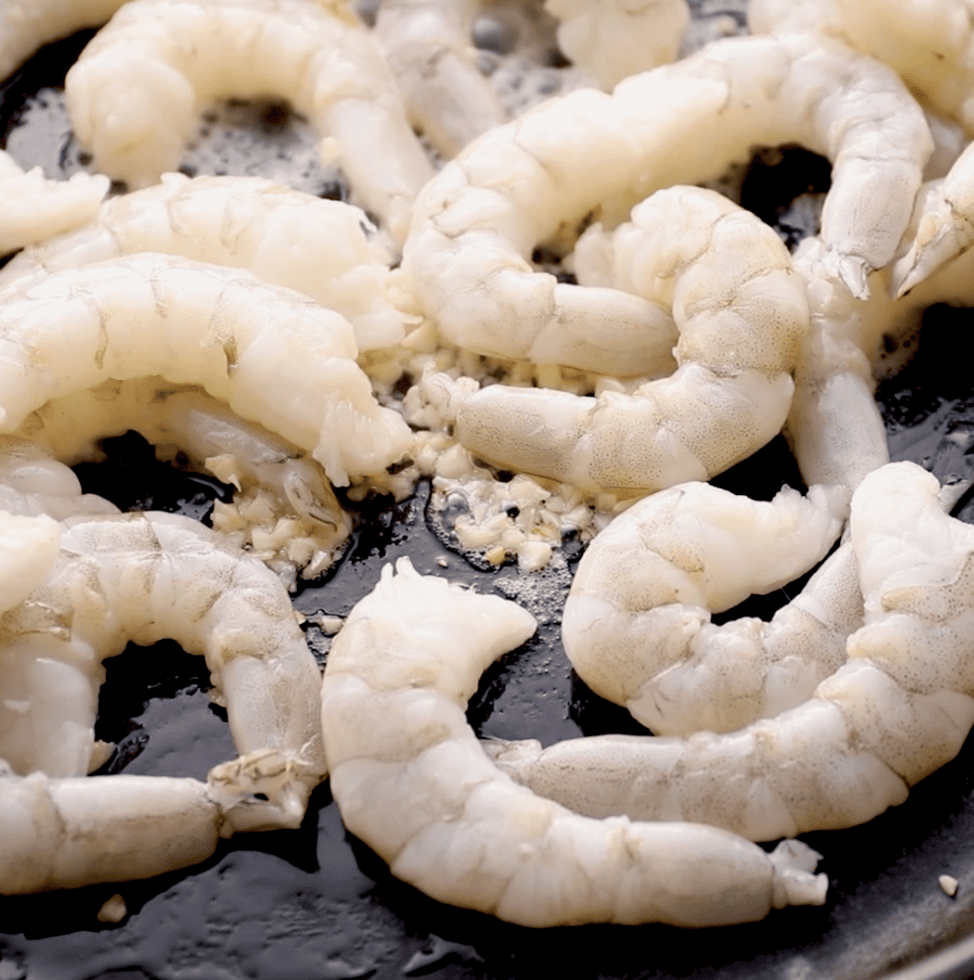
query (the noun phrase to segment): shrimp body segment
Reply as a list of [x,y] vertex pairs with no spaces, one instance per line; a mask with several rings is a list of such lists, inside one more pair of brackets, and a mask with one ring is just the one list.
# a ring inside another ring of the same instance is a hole
[[822,559],[841,530],[847,496],[844,492],[814,486],[806,498],[787,487],[771,502],[754,501],[703,483],[689,483],[651,494],[614,519],[590,544],[577,569],[565,607],[562,634],[566,653],[581,678],[599,695],[626,707],[638,720],[658,734],[684,734],[701,729],[729,732],[764,716],[773,716],[808,699],[818,683],[844,662],[846,636],[863,621],[854,561],[842,558],[769,623],[751,617],[713,626],[709,616],[738,604],[749,595],[770,592],[798,577]]
[[386,0],[378,9],[375,31],[401,92],[411,121],[447,159],[452,157],[476,136],[507,121],[507,115],[488,81],[477,67],[470,39],[478,5],[474,0]]
[[[593,215],[611,229],[651,192],[675,183],[693,183],[719,176],[729,164],[748,160],[755,145],[797,142],[833,160],[833,179],[822,220],[831,269],[858,295],[865,295],[867,272],[888,264],[906,227],[932,142],[923,113],[892,69],[837,42],[791,36],[735,38],[713,43],[686,59],[623,80],[610,95],[585,89],[551,100],[475,140],[428,183],[417,198],[402,262],[424,311],[450,343],[484,354],[567,365],[617,376],[657,372],[673,341],[672,327],[652,303],[618,291],[576,287],[534,270],[528,259],[537,245],[572,237]],[[700,131],[713,132],[712,140],[697,139]],[[646,117],[646,104],[655,106],[651,121]]]
[[193,178],[177,173],[166,173],[158,185],[107,200],[92,223],[18,253],[0,272],[0,287],[18,289],[50,272],[139,252],[164,253],[210,263],[248,269],[263,281],[295,289],[346,317],[353,326],[360,351],[399,342],[404,334],[404,317],[385,296],[391,256],[377,241],[366,236],[370,223],[362,210],[346,203],[318,198],[265,179],[254,177],[204,176]]
[[608,390],[596,397],[496,385],[472,394],[458,409],[458,437],[465,447],[490,462],[570,483],[585,490],[652,491],[684,481],[709,478],[763,446],[779,432],[788,414],[793,388],[792,374],[809,321],[803,281],[793,270],[786,248],[768,226],[715,192],[677,185],[657,192],[632,211],[632,220],[607,237],[596,225],[580,239],[576,252],[580,282],[603,283],[636,292],[667,318],[671,312],[680,336],[674,351],[678,367],[673,375],[643,383],[629,394]]
[[6,151],[0,150],[0,205],[4,218],[0,228],[0,256],[70,230],[91,220],[109,189],[109,179],[103,175],[76,174],[66,181],[45,179],[40,166],[24,172]]
[[[211,796],[220,800],[231,828],[292,827],[300,824],[310,792],[326,773],[319,724],[319,671],[299,629],[285,587],[262,562],[223,542],[218,534],[189,519],[164,513],[74,517],[62,523],[59,556],[43,582],[20,604],[0,616],[0,659],[4,696],[0,712],[0,756],[21,776],[39,770],[52,777],[83,776],[92,762],[97,691],[104,676],[103,660],[121,652],[129,641],[148,646],[166,637],[205,657],[213,681],[227,707],[230,727],[241,758],[211,772]],[[252,784],[259,783],[267,802],[252,799]]]
[[196,779],[121,775],[80,778],[50,778],[40,771],[21,778],[0,762],[0,830],[5,844],[0,854],[0,894],[13,895],[76,887],[94,883],[140,879],[200,863],[213,854],[221,837],[222,817],[219,805],[208,797],[207,784]]
[[392,872],[438,900],[487,912],[509,921],[536,927],[601,921],[627,923],[657,921],[696,926],[754,920],[785,904],[822,904],[826,878],[810,874],[818,856],[802,845],[769,855],[732,834],[694,825],[630,823],[625,817],[593,822],[515,785],[490,762],[463,716],[464,703],[476,688],[481,671],[502,652],[529,638],[535,622],[523,609],[497,597],[476,595],[436,578],[419,576],[403,558],[394,571],[387,565],[377,588],[354,608],[331,650],[322,687],[322,719],[333,792],[346,826],[390,863]]
[[907,799],[908,788],[956,756],[974,723],[974,672],[971,575],[974,529],[944,513],[944,500],[935,477],[911,463],[894,463],[866,475],[854,493],[851,508],[851,544],[857,562],[865,622],[846,639],[847,662],[818,685],[809,701],[726,735],[703,731],[681,738],[608,736],[564,741],[543,750],[538,742],[496,743],[488,747],[498,764],[525,785],[574,809],[597,816],[624,813],[635,819],[694,819],[726,828],[758,841],[823,829],[838,829],[860,823]]
[[97,167],[114,178],[124,180],[134,189],[155,183],[163,172],[176,169],[203,104],[225,96],[284,96],[322,132],[322,154],[330,159],[337,143],[338,160],[364,205],[386,222],[393,237],[402,238],[414,196],[433,171],[408,122],[394,81],[375,41],[343,4],[296,0],[136,0],[126,3],[84,51],[65,79],[71,123],[80,142],[91,149]]
[[690,20],[690,10],[685,0],[557,0],[545,0],[545,10],[562,21],[556,33],[559,47],[571,61],[594,77],[602,88],[610,90],[623,78],[675,60],[686,28]]
[[21,293],[8,294],[0,307],[0,405],[3,431],[14,432],[30,413],[51,400],[109,380],[158,375],[173,383],[200,385],[244,419],[253,420],[313,454],[334,484],[345,485],[350,475],[380,472],[404,452],[411,434],[401,415],[377,405],[368,378],[353,359],[358,352],[348,320],[293,291],[264,284],[246,272],[148,253],[57,272]]

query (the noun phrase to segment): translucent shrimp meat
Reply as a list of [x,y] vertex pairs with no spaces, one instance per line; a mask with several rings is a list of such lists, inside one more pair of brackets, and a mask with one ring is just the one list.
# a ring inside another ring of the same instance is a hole
[[245,272],[147,252],[58,272],[21,292],[6,295],[0,306],[0,430],[13,433],[32,412],[47,402],[108,380],[158,375],[173,383],[198,385],[237,413],[312,453],[334,485],[345,485],[351,474],[380,473],[407,448],[411,433],[400,415],[377,404],[367,377],[354,361],[357,351],[349,321],[296,292],[263,283]]
[[[59,466],[77,483],[73,473],[62,465],[103,459],[101,440],[134,430],[152,443],[159,458],[209,472],[237,489],[233,503],[215,502],[211,522],[295,583],[298,567],[306,578],[316,577],[334,562],[351,531],[351,519],[340,505],[319,464],[310,455],[258,425],[244,421],[226,406],[197,388],[169,384],[156,376],[104,383],[52,401],[30,414],[17,432],[29,439],[33,467]],[[54,512],[46,496],[44,510],[60,518],[82,510],[75,496],[65,500],[64,509]],[[7,468],[0,464],[0,507],[5,499]],[[61,462],[46,458],[45,451]]]
[[501,653],[525,641],[536,627],[530,614],[507,600],[469,592],[435,577],[420,577],[405,558],[398,560],[395,572],[387,565],[376,589],[352,610],[329,655],[322,687],[322,720],[333,794],[347,828],[389,862],[393,873],[438,900],[490,913],[532,927],[597,922],[633,923],[655,921],[698,926],[754,920],[785,904],[822,904],[827,881],[810,873],[819,856],[802,845],[769,854],[730,834],[690,824],[640,824],[619,818],[595,823],[515,785],[490,762],[463,716],[464,704],[476,688],[481,672]]
[[378,216],[395,239],[402,238],[414,196],[433,171],[408,122],[395,82],[374,39],[343,3],[306,0],[136,0],[125,4],[85,49],[67,76],[65,89],[72,126],[79,141],[93,152],[95,167],[135,189],[155,183],[163,172],[176,169],[202,106],[217,97],[279,95],[288,99],[296,111],[308,117],[324,136],[320,149],[324,158],[336,157],[363,206]]
[[[923,112],[892,69],[837,42],[792,35],[725,39],[675,63],[623,80],[610,95],[586,88],[547,102],[478,138],[440,171],[418,194],[402,264],[423,311],[446,341],[481,354],[565,365],[622,377],[650,374],[668,361],[673,329],[650,302],[626,293],[558,282],[553,275],[537,272],[527,259],[537,246],[551,242],[561,250],[593,216],[609,229],[624,220],[632,206],[655,190],[677,183],[695,183],[718,176],[732,163],[748,161],[754,145],[796,142],[827,156],[835,163],[821,230],[830,267],[858,296],[867,294],[866,274],[889,263],[908,223],[932,142]],[[649,122],[645,106],[655,106]]]
[[906,799],[908,788],[956,756],[974,722],[971,575],[974,530],[946,514],[937,479],[913,464],[895,463],[867,474],[853,495],[850,524],[864,606],[864,623],[846,642],[847,661],[816,688],[811,699],[796,707],[726,735],[702,731],[686,737],[606,736],[565,741],[542,750],[539,742],[496,742],[487,747],[502,769],[530,788],[580,812],[597,816],[625,813],[634,819],[691,819],[723,827],[758,841],[823,829],[837,829],[864,822]]
[[84,494],[77,476],[64,462],[53,459],[48,451],[29,440],[16,436],[0,435],[0,509],[12,514],[28,516],[48,515],[57,521],[81,514],[115,514],[119,511],[112,503],[95,494]]
[[769,226],[713,191],[677,186],[657,192],[632,211],[632,220],[606,239],[597,227],[578,242],[579,280],[621,284],[651,304],[660,318],[673,316],[680,336],[674,351],[678,368],[673,375],[641,384],[630,393],[608,390],[593,398],[564,392],[494,385],[471,394],[458,408],[457,431],[460,442],[475,455],[498,465],[555,479],[584,489],[644,493],[689,480],[706,480],[756,451],[779,432],[787,415],[793,390],[792,374],[809,320],[803,281],[793,270],[788,252]]
[[5,217],[0,227],[0,256],[74,228],[92,219],[109,188],[108,178],[103,175],[76,174],[66,181],[45,179],[40,166],[25,172],[7,152],[0,150],[0,209]]
[[207,784],[192,778],[121,775],[80,778],[50,778],[40,771],[21,778],[0,761],[0,831],[6,844],[0,853],[0,894],[13,895],[76,887],[100,882],[138,880],[196,864],[212,856],[226,826],[219,805],[209,797]]
[[387,297],[391,255],[368,231],[375,231],[362,210],[346,203],[319,198],[262,178],[233,176],[203,176],[191,178],[179,173],[166,173],[158,185],[109,199],[102,205],[92,223],[22,251],[0,271],[0,287],[18,289],[50,272],[141,251],[165,253],[216,264],[248,269],[263,281],[296,289],[351,321],[360,351],[400,342],[406,320]]
[[477,67],[471,43],[471,31],[478,5],[474,0],[386,0],[379,6],[374,30],[398,84],[411,121],[445,157],[450,158],[478,135],[507,121],[507,115],[489,82]]
[[570,60],[596,79],[603,89],[610,90],[624,78],[676,60],[685,29],[690,21],[690,10],[685,0],[557,0],[546,0],[544,9],[561,21],[557,31],[558,46]]
[[823,558],[842,528],[848,497],[841,489],[813,487],[806,498],[786,487],[771,501],[755,501],[703,483],[689,483],[648,496],[617,517],[591,542],[577,569],[564,609],[562,636],[565,650],[577,673],[595,693],[627,708],[635,718],[658,734],[684,734],[701,729],[729,732],[762,717],[773,716],[808,699],[819,682],[844,663],[846,637],[863,622],[855,559],[849,546],[770,622],[742,617],[718,627],[710,622],[711,613],[727,610],[752,594],[767,594],[800,576]]
[[934,273],[970,249],[974,241],[974,143],[964,150],[944,179],[925,186],[919,205],[915,235],[909,240],[909,247],[905,254],[897,258],[892,270],[891,289],[895,297],[900,298]]
[[[211,777],[213,798],[222,801],[228,820],[237,828],[299,825],[312,788],[324,777],[325,766],[320,730],[319,670],[305,642],[283,585],[259,560],[224,543],[219,534],[188,518],[162,513],[75,517],[61,523],[60,552],[51,571],[23,602],[0,616],[0,676],[3,680],[3,699],[0,705],[0,756],[21,776],[39,770],[51,777],[79,776],[88,772],[96,745],[93,734],[98,689],[104,677],[103,660],[121,652],[129,641],[148,646],[165,637],[179,642],[187,652],[205,655],[210,675],[225,704],[239,758]],[[256,778],[263,782],[266,802],[255,801],[238,789]]]

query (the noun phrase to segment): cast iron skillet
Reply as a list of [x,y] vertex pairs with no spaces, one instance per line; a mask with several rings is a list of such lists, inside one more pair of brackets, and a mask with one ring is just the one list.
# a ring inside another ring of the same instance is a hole
[[[974,742],[969,741],[957,758],[915,788],[907,802],[860,828],[804,836],[820,853],[831,884],[826,906],[777,911],[760,923],[694,932],[659,926],[530,930],[436,903],[391,877],[385,865],[345,831],[325,783],[300,830],[235,838],[201,866],[147,881],[0,900],[0,980],[81,980],[85,978],[239,978],[303,980],[424,977],[499,980],[708,977],[723,980],[842,980],[895,975],[899,980],[950,980],[974,975]],[[470,723],[483,735],[540,738],[547,743],[578,734],[638,730],[625,713],[599,700],[572,675],[559,642],[559,610],[580,547],[566,543],[567,564],[524,579],[511,567],[483,572],[452,548],[450,518],[428,513],[428,487],[421,485],[413,498],[397,505],[381,499],[360,504],[358,528],[339,567],[295,597],[299,610],[343,615],[374,586],[381,565],[407,553],[421,572],[443,575],[518,598],[543,620],[537,637],[489,669],[469,707]],[[119,745],[104,771],[203,776],[211,765],[234,755],[222,712],[208,701],[204,664],[168,643],[148,649],[132,647],[110,663],[97,735]],[[969,449],[974,443],[974,399],[958,354],[969,312],[938,308],[927,318],[918,352],[905,371],[879,389],[894,459],[915,459],[945,479],[970,475]],[[84,160],[72,141],[55,86],[89,35],[82,35],[45,50],[4,87],[1,112],[8,148],[52,173],[72,173]],[[78,468],[87,490],[104,494],[124,507],[180,510],[204,519],[213,498],[227,492],[215,481],[158,464],[146,443],[131,435],[106,446],[110,461]],[[275,105],[230,107],[231,130],[211,116],[214,142],[196,151],[200,169],[256,172],[295,157],[293,122]],[[784,482],[802,486],[786,445],[780,439],[715,483],[766,499]],[[294,181],[329,197],[344,193],[334,177],[302,163]],[[780,210],[763,190],[779,183],[757,169],[746,190],[756,210]],[[117,926],[96,922],[96,912],[115,891],[123,896],[129,915]],[[961,882],[956,899],[947,898],[936,881],[946,871]],[[311,627],[308,640],[323,661],[329,640]],[[748,606],[768,616],[783,594]],[[974,505],[962,503],[960,517],[974,521]],[[816,180],[798,174],[798,190]]]

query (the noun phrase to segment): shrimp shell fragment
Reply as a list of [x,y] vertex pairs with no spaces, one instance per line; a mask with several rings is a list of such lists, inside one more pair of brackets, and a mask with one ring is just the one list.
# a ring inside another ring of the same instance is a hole
[[346,826],[390,863],[392,872],[438,900],[487,912],[512,922],[535,927],[593,922],[637,923],[657,920],[691,927],[754,920],[785,904],[822,904],[827,878],[809,874],[819,856],[801,844],[769,854],[737,837],[709,828],[684,824],[632,824],[625,817],[596,822],[574,814],[515,785],[488,760],[464,717],[463,707],[491,660],[531,636],[535,623],[527,612],[507,600],[468,592],[435,577],[420,577],[405,558],[398,561],[395,572],[387,565],[376,589],[353,609],[331,650],[322,687],[322,720],[333,793]]
[[581,812],[597,816],[625,813],[635,819],[693,819],[726,828],[759,841],[821,829],[838,829],[861,823],[906,800],[908,788],[956,756],[974,722],[974,594],[971,589],[974,528],[944,514],[938,481],[913,463],[894,463],[867,474],[852,497],[850,524],[866,621],[846,642],[847,662],[817,687],[810,700],[781,714],[726,735],[699,732],[684,738],[608,736],[564,741],[543,750],[538,742],[496,742],[487,747],[503,770],[534,790]]
[[792,374],[809,320],[803,281],[793,270],[787,250],[774,232],[757,218],[713,191],[677,186],[657,192],[632,210],[632,219],[607,238],[596,225],[577,244],[579,281],[618,285],[642,296],[664,319],[672,312],[680,335],[674,352],[678,368],[672,376],[643,383],[629,394],[608,390],[593,399],[562,392],[494,385],[472,394],[458,408],[457,438],[470,451],[491,463],[556,479],[586,490],[651,491],[689,480],[706,480],[754,452],[777,434],[786,419],[793,390]]
[[381,472],[404,452],[412,436],[401,416],[376,404],[368,378],[353,360],[357,350],[348,320],[295,292],[263,283],[248,273],[167,256],[145,253],[58,272],[21,292],[6,295],[0,306],[0,431],[14,432],[30,413],[52,399],[114,379],[158,375],[173,383],[200,385],[244,419],[255,421],[312,454],[335,485],[346,485],[350,475]]
[[[923,113],[892,69],[837,42],[793,36],[734,38],[714,43],[684,60],[623,80],[611,95],[586,89],[553,99],[475,140],[426,185],[417,198],[402,262],[424,311],[447,341],[477,353],[573,366],[618,376],[652,373],[666,357],[671,334],[651,303],[618,291],[577,287],[535,270],[526,259],[537,245],[571,236],[593,215],[611,228],[652,191],[677,183],[693,183],[719,176],[731,162],[748,160],[754,145],[797,142],[832,159],[834,176],[822,219],[829,264],[856,295],[865,295],[867,272],[888,264],[906,227],[932,142]],[[714,134],[706,141],[696,137],[702,130]]]
[[92,223],[22,251],[0,271],[0,288],[19,289],[51,272],[142,251],[178,255],[198,261],[247,269],[266,282],[293,288],[346,317],[352,324],[360,351],[400,342],[404,334],[405,318],[386,297],[391,256],[379,243],[366,237],[371,224],[360,208],[296,191],[275,182],[257,177],[204,176],[192,178],[176,173],[162,174],[161,184],[105,201]]
[[[298,826],[311,792],[326,772],[318,718],[320,676],[282,584],[259,560],[224,543],[218,534],[187,518],[161,513],[72,518],[62,523],[59,556],[49,574],[24,602],[0,616],[1,659],[4,697],[0,710],[0,756],[23,776],[38,769],[53,777],[83,776],[92,760],[98,687],[105,676],[101,661],[121,652],[129,641],[148,646],[164,638],[174,639],[189,653],[204,654],[213,683],[221,693],[240,758],[211,772],[211,797],[220,802],[232,830]],[[255,792],[263,792],[266,802],[252,798]]]
[[395,239],[402,239],[414,196],[433,171],[409,125],[395,84],[376,41],[340,0],[322,4],[308,0],[130,0],[86,48],[67,76],[65,89],[72,126],[79,141],[92,151],[97,168],[136,189],[156,182],[162,172],[175,170],[203,104],[224,96],[264,96],[271,92],[285,97],[323,133],[332,134],[319,145],[324,159],[336,155],[349,182],[369,210],[380,216]]
[[719,627],[710,623],[710,614],[728,609],[752,594],[766,594],[793,580],[821,560],[841,530],[848,497],[844,492],[814,486],[806,497],[786,487],[770,502],[754,501],[703,483],[689,483],[651,494],[614,519],[590,544],[576,571],[564,610],[562,636],[567,655],[581,678],[599,695],[626,707],[635,718],[658,734],[684,734],[700,729],[729,732],[762,717],[775,715],[808,699],[819,682],[844,663],[846,637],[862,623],[862,606],[851,549],[769,624],[754,618],[738,619]]

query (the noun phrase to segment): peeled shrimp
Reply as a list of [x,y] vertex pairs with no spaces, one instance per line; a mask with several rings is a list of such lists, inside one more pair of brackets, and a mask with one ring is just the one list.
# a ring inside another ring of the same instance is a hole
[[476,689],[481,671],[502,652],[526,640],[534,630],[533,617],[511,602],[466,591],[439,578],[418,576],[406,558],[398,560],[395,572],[387,565],[375,590],[352,610],[330,653],[322,688],[322,720],[333,793],[346,827],[390,863],[392,872],[438,900],[491,913],[503,919],[534,927],[592,922],[635,923],[653,921],[699,926],[754,920],[785,904],[822,904],[827,880],[811,874],[819,855],[791,841],[772,855],[728,833],[695,825],[631,823],[623,817],[597,822],[576,815],[516,785],[490,762],[463,716],[464,703]]
[[0,854],[0,894],[23,894],[54,889],[78,887],[92,883],[145,878],[198,863],[213,855],[225,826],[219,805],[208,796],[207,784],[194,779],[124,775],[53,779],[38,771],[24,778],[9,771],[0,759],[0,829],[5,845]]
[[4,254],[72,229],[92,219],[109,188],[109,180],[104,176],[79,173],[64,181],[46,179],[40,167],[24,172],[9,154],[0,149],[0,211],[4,216],[0,228],[0,255]]
[[162,172],[175,169],[203,104],[218,97],[278,94],[289,99],[296,111],[307,116],[324,136],[320,149],[324,159],[336,156],[356,194],[398,240],[404,233],[412,200],[433,171],[407,121],[394,81],[375,41],[340,0],[321,4],[308,0],[134,0],[124,5],[84,51],[66,78],[66,94],[72,125],[78,140],[92,151],[97,168],[137,189],[156,182]]
[[[213,527],[234,535],[234,539],[290,578],[300,566],[305,577],[315,577],[332,564],[351,531],[351,520],[336,498],[319,464],[304,451],[259,426],[245,421],[200,389],[170,384],[150,376],[122,382],[110,381],[49,402],[29,416],[18,432],[32,440],[32,459],[43,466],[45,449],[61,463],[45,460],[55,466],[101,459],[100,440],[135,430],[156,447],[158,456],[208,471],[238,490],[232,504],[214,502]],[[81,510],[72,497],[57,514],[47,506],[44,511],[63,517]],[[4,500],[6,468],[0,465],[0,507]],[[76,483],[73,472],[63,467]]]
[[425,186],[416,201],[402,265],[425,312],[447,341],[482,354],[567,365],[620,377],[657,372],[673,336],[652,303],[619,291],[576,287],[534,270],[526,259],[540,242],[562,248],[593,215],[611,229],[650,192],[676,182],[691,183],[717,176],[732,162],[747,160],[755,144],[798,142],[834,160],[833,179],[822,220],[829,265],[857,295],[865,295],[867,272],[888,264],[907,225],[932,142],[923,113],[892,70],[836,42],[793,36],[736,38],[713,43],[690,57],[622,81],[610,96],[587,88],[546,103],[477,139]]
[[894,263],[891,279],[891,289],[895,297],[901,297],[943,267],[970,249],[974,242],[974,144],[970,144],[960,156],[943,180],[934,182],[927,186],[921,199],[915,236],[909,240],[909,249]]
[[686,28],[690,20],[690,10],[685,0],[552,0],[545,0],[545,10],[562,21],[556,33],[559,47],[575,64],[596,78],[602,88],[610,90],[623,78],[675,60]]
[[579,280],[617,285],[641,296],[661,320],[673,316],[680,337],[674,351],[678,368],[672,376],[643,383],[630,393],[606,390],[596,398],[540,389],[489,386],[469,396],[458,409],[457,438],[470,451],[492,463],[569,483],[582,489],[647,492],[688,480],[705,480],[754,452],[778,434],[788,413],[799,346],[809,323],[803,283],[793,270],[787,250],[769,226],[713,191],[677,186],[656,193],[632,211],[632,222],[619,227],[611,237],[586,233],[576,249]]
[[[0,616],[0,675],[3,679],[3,700],[0,706],[0,756],[21,776],[39,770],[52,777],[84,775],[98,758],[93,732],[98,689],[104,677],[103,660],[121,652],[129,641],[148,646],[165,637],[178,641],[187,652],[204,654],[215,687],[220,691],[240,758],[211,778],[213,796],[223,801],[231,826],[298,826],[310,793],[326,772],[319,728],[319,672],[296,621],[285,588],[259,560],[222,542],[220,535],[187,518],[163,513],[71,517],[61,524],[60,553],[51,571],[23,602]],[[262,774],[267,803],[234,797],[236,780],[253,780]]]
[[723,827],[759,841],[821,829],[837,829],[861,823],[906,799],[908,788],[957,755],[974,721],[974,628],[969,569],[974,548],[974,529],[946,515],[936,479],[912,463],[888,464],[865,477],[853,496],[850,523],[866,622],[847,638],[847,662],[819,684],[810,700],[771,719],[762,720],[731,734],[697,733],[685,738],[608,736],[566,741],[542,750],[538,742],[496,743],[488,748],[503,769],[534,790],[591,816],[625,813],[635,819],[693,819]]
[[386,0],[380,5],[376,19],[375,32],[397,81],[411,121],[445,157],[452,157],[474,138],[494,126],[506,122],[507,115],[490,85],[475,63],[470,36],[477,9],[476,0]]
[[386,296],[391,256],[376,240],[368,238],[369,221],[360,208],[296,191],[269,180],[253,177],[203,176],[192,179],[180,173],[162,174],[161,184],[105,201],[90,224],[22,251],[0,271],[0,287],[20,289],[46,274],[75,266],[141,251],[165,253],[201,261],[248,269],[266,282],[295,289],[344,316],[351,322],[360,351],[400,342],[404,334],[405,318]]
[[0,408],[2,432],[14,432],[32,412],[51,400],[114,379],[159,375],[172,383],[199,385],[243,418],[257,422],[311,453],[335,485],[346,485],[350,474],[379,473],[405,451],[411,433],[399,414],[376,404],[368,378],[353,360],[357,351],[349,321],[293,291],[264,284],[246,272],[149,253],[63,270],[0,302]]
[[842,491],[813,486],[806,498],[786,487],[771,502],[755,501],[703,483],[689,483],[650,495],[616,518],[590,544],[577,569],[564,610],[562,635],[566,653],[580,677],[599,695],[626,707],[635,718],[658,734],[684,734],[695,730],[732,731],[760,717],[771,717],[808,699],[818,683],[844,663],[846,637],[862,623],[862,600],[858,590],[855,561],[848,547],[769,623],[745,617],[718,627],[710,622],[711,612],[722,612],[753,594],[766,594],[790,582],[820,561],[840,533],[848,496]]
[[894,68],[921,100],[942,114],[958,119],[970,134],[974,134],[974,61],[974,28],[969,0],[935,0],[931,2],[911,2],[889,3],[884,0],[857,0],[853,3],[830,0],[751,0],[748,12],[749,27],[754,32],[819,31],[843,39]]

